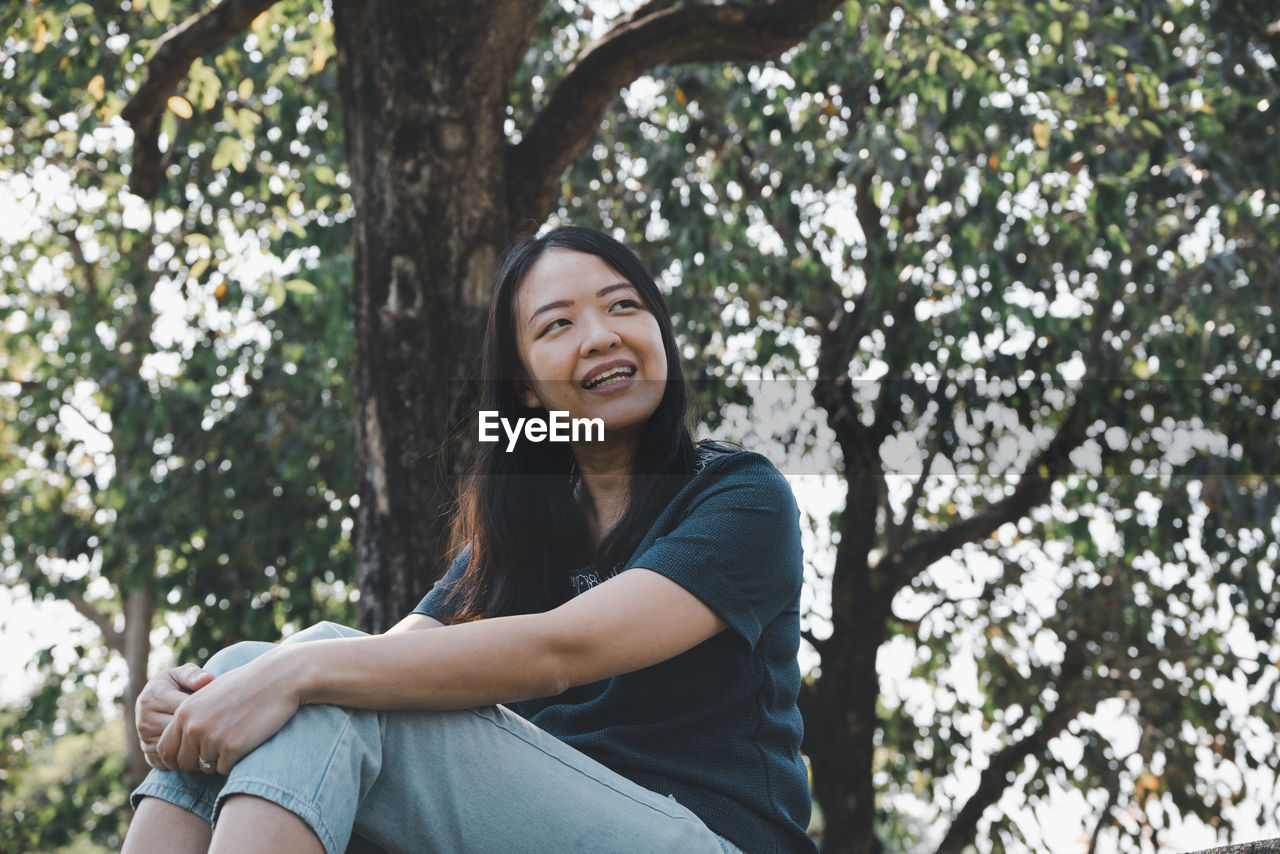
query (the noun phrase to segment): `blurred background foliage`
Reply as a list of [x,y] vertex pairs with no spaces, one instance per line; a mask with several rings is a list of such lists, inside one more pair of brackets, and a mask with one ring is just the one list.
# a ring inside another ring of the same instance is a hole
[[[182,98],[172,101],[162,129],[171,141],[196,111],[210,129],[171,158],[170,175],[182,188],[170,201],[149,203],[125,192],[130,135],[116,117],[153,41],[198,6],[154,0],[134,3],[10,4],[3,13],[3,101],[0,112],[5,227],[0,239],[0,445],[0,545],[4,582],[36,598],[70,601],[103,631],[71,661],[46,654],[27,666],[42,687],[4,720],[0,847],[15,851],[61,850],[80,834],[114,848],[128,815],[119,808],[137,763],[122,775],[124,734],[116,701],[127,698],[119,664],[144,675],[153,649],[179,659],[201,659],[230,641],[266,637],[319,618],[353,620],[351,425],[344,376],[351,363],[348,197],[343,185],[340,125],[329,113],[334,80],[331,33],[319,4],[283,4],[260,20],[246,39],[195,67]],[[109,705],[101,711],[79,686],[97,690]],[[109,659],[116,660],[115,679],[95,681]],[[53,766],[72,776],[50,788]]]
[[[1277,446],[1280,160],[1275,124],[1277,30],[1264,3],[1000,3],[849,3],[810,39],[771,64],[658,68],[628,87],[602,122],[597,145],[566,175],[557,220],[606,227],[640,247],[668,292],[693,375],[712,379],[702,406],[706,431],[736,439],[750,375],[789,389],[782,418],[753,420],[763,439],[779,438],[798,471],[844,473],[842,507],[811,516],[810,691],[873,693],[872,763],[863,769],[843,751],[858,741],[806,714],[819,799],[831,807],[865,775],[875,789],[875,845],[893,851],[1159,850],[1199,827],[1228,840],[1235,824],[1267,827],[1280,755],[1268,721],[1277,713]],[[352,552],[350,216],[329,11],[322,2],[278,2],[242,36],[197,62],[164,119],[169,199],[147,203],[127,193],[129,132],[117,119],[154,40],[204,4],[167,1],[13,3],[0,13],[0,318],[0,568],[6,586],[74,604],[93,625],[71,657],[45,653],[28,665],[39,688],[0,716],[0,851],[89,851],[118,846],[130,767],[115,701],[129,696],[122,674],[327,618],[352,623],[357,592]],[[566,0],[548,3],[514,86],[506,132],[516,141],[574,56],[619,10]],[[995,506],[1074,412],[1082,424],[1070,467],[1041,502],[945,548],[958,523]],[[804,395],[843,374],[854,420],[883,432],[868,458],[851,452],[851,426]],[[866,628],[841,610],[841,584],[879,606]],[[918,546],[948,557],[886,582]],[[1062,811],[1083,817],[1072,839],[1045,836]],[[869,672],[849,651],[871,644]]]
[[[713,376],[820,381],[851,375],[847,415],[793,405],[761,427],[816,455],[797,470],[819,471],[825,462],[846,474],[846,507],[813,527],[833,548],[815,563],[813,639],[836,724],[805,711],[820,806],[856,790],[861,758],[842,736],[858,693],[880,691],[871,732],[879,843],[853,850],[1121,850],[1184,849],[1189,816],[1229,838],[1239,815],[1271,828],[1277,749],[1265,723],[1276,709],[1277,443],[1280,151],[1275,124],[1277,32],[1274,11],[1255,3],[1022,4],[853,4],[772,66],[666,68],[631,87],[593,152],[572,173],[560,217],[612,225],[648,250],[653,268],[665,272],[690,357]],[[1078,429],[1068,466],[1039,507],[1012,494],[1012,475],[1036,472],[1035,450]],[[1063,804],[1089,818],[1070,839],[1058,837]],[[964,530],[959,522],[991,510],[1000,528]],[[921,553],[954,558],[897,573]],[[859,645],[881,648],[879,660],[855,662]]]

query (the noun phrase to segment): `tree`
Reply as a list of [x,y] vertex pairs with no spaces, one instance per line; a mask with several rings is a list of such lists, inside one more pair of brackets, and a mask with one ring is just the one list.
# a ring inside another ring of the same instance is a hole
[[[130,4],[78,3],[64,9],[14,5],[5,14],[5,88],[24,95],[5,104],[5,155],[34,185],[45,174],[67,181],[72,210],[41,209],[8,256],[6,304],[15,319],[6,331],[6,581],[74,602],[128,662],[124,729],[146,672],[157,606],[230,608],[227,621],[196,620],[196,652],[264,629],[258,611],[278,627],[291,613],[343,608],[342,587],[299,596],[327,549],[297,536],[333,537],[348,504],[328,414],[344,400],[334,370],[346,360],[308,353],[299,341],[318,328],[333,333],[344,271],[342,244],[354,197],[355,383],[362,624],[383,630],[411,606],[431,572],[417,558],[443,552],[442,490],[424,463],[444,439],[447,413],[476,335],[496,257],[512,223],[544,218],[558,189],[557,175],[589,143],[597,117],[636,71],[664,59],[764,57],[794,43],[838,4],[834,1],[678,10],[656,2],[621,21],[569,77],[542,119],[515,145],[502,133],[508,96],[539,12],[533,4],[340,4],[330,13],[314,4],[228,1],[201,10],[179,3],[185,22],[165,33],[175,9],[170,0],[134,0]],[[325,115],[329,102],[308,105],[287,77],[318,82],[335,50],[335,22],[350,171],[339,174]],[[278,313],[263,325],[279,347],[222,340],[223,304],[254,314]],[[157,290],[182,290],[195,340],[167,341],[157,326]],[[264,243],[288,260],[266,276],[236,271],[237,254]],[[132,169],[109,169],[117,115],[132,125]],[[294,376],[304,355],[316,356],[293,389],[271,369],[270,358]],[[297,402],[319,389],[327,396],[300,424]],[[131,777],[145,770],[133,738],[129,738]],[[199,111],[201,132],[193,138],[179,128]],[[306,314],[292,329],[277,322],[290,309]],[[248,32],[241,45],[223,47],[228,37]],[[150,40],[154,54],[145,60],[137,46]],[[228,469],[249,479],[227,485]],[[307,277],[287,280],[304,263]]]
[[[5,13],[4,104],[0,110],[7,202],[26,214],[0,236],[4,325],[0,337],[0,548],[5,584],[29,586],[33,597],[68,600],[99,629],[105,647],[126,664],[123,732],[131,734],[134,700],[146,679],[157,628],[174,652],[200,658],[237,639],[275,635],[292,620],[348,617],[352,592],[348,398],[342,371],[350,362],[348,204],[333,203],[333,139],[296,89],[276,106],[310,122],[311,132],[258,141],[258,157],[287,165],[300,145],[313,158],[302,175],[245,173],[233,140],[182,162],[191,190],[171,203],[147,204],[126,193],[118,167],[119,75],[132,47],[111,13],[119,6],[81,3],[65,8],[16,6]],[[273,66],[248,67],[232,92],[223,92],[215,66],[194,66],[185,109],[223,107],[220,126],[251,134],[253,114],[242,105],[267,87],[267,71],[288,60],[288,46],[279,44]],[[14,724],[21,755],[41,750],[52,732],[75,724],[70,692],[61,706],[42,691]],[[39,666],[54,689],[97,677],[107,657],[87,652],[70,668],[46,657]],[[125,737],[128,780],[136,783],[147,770],[135,737]],[[247,60],[228,50],[218,62],[235,73]],[[320,77],[322,63],[308,62],[295,74]],[[245,210],[246,196],[271,210]],[[308,217],[295,216],[305,192]]]
[[[496,261],[514,226],[543,221],[557,201],[562,173],[591,143],[604,110],[639,72],[664,62],[763,60],[796,43],[840,4],[835,0],[712,5],[650,2],[615,20],[601,37],[583,48],[535,117],[507,134],[508,107],[542,4],[509,2],[416,4],[338,1],[332,8],[352,195],[359,215],[354,222],[355,363],[354,392],[360,504],[358,526],[362,625],[374,631],[387,628],[414,605],[424,579],[420,555],[446,552],[445,489],[407,463],[439,450],[448,432],[448,417],[468,373]],[[147,75],[121,113],[135,130],[131,185],[145,196],[156,190],[163,170],[156,125],[190,64],[233,36],[273,4],[264,0],[228,0],[194,15],[165,37],[148,64]]]
[[[1275,419],[1276,181],[1274,38],[1251,8],[997,3],[946,13],[928,4],[780,3],[752,5],[651,2],[607,21],[574,4],[415,5],[334,3],[332,31],[324,8],[227,1],[186,19],[144,61],[105,16],[102,56],[135,134],[129,183],[137,191],[194,200],[191,223],[224,205],[245,232],[256,221],[324,230],[348,175],[354,201],[355,382],[362,622],[376,631],[408,609],[431,573],[412,558],[440,552],[442,493],[423,462],[442,442],[501,242],[524,221],[580,218],[647,241],[695,365],[725,377],[752,366],[768,377],[808,379],[825,420],[806,435],[802,412],[788,426],[794,440],[830,454],[845,477],[846,507],[831,520],[830,620],[808,634],[822,662],[803,698],[816,795],[826,817],[825,851],[1037,847],[1003,807],[1051,803],[1078,789],[1096,815],[1091,845],[1108,836],[1135,850],[1179,813],[1211,821],[1252,783],[1231,784],[1217,767],[1276,767],[1275,743],[1245,734],[1274,704]],[[311,164],[290,138],[332,114],[322,75],[305,107],[288,77],[329,69],[334,44],[350,173],[330,150]],[[25,50],[51,36],[62,11],[22,8]],[[200,280],[199,251],[166,260],[171,278]],[[149,32],[160,33],[171,6],[149,0]],[[1245,696],[1245,715],[1215,694],[1234,684]],[[101,85],[80,65],[79,99]],[[184,104],[212,112],[180,126]],[[1100,717],[1132,719],[1124,738]],[[613,96],[648,69],[622,105]],[[231,264],[225,244],[209,257]]]
[[[781,421],[842,468],[846,507],[831,520],[830,617],[808,636],[822,667],[802,699],[816,795],[826,817],[826,850],[867,852],[928,846],[941,852],[1045,845],[997,805],[1050,803],[1079,788],[1096,816],[1087,844],[1114,833],[1135,850],[1170,826],[1165,810],[1230,830],[1225,808],[1252,789],[1217,767],[1277,769],[1276,744],[1249,736],[1250,727],[1273,714],[1277,471],[1275,314],[1280,162],[1274,119],[1276,29],[1257,27],[1259,9],[1148,5],[1082,7],[1049,1],[944,12],[925,3],[854,6],[773,68],[685,70],[654,84],[660,94],[610,130],[617,150],[603,150],[577,177],[614,167],[621,173],[598,206],[610,223],[634,236],[660,235],[653,266],[687,270],[693,258],[698,286],[672,292],[688,335],[711,365],[737,350],[758,375],[809,378],[829,431],[804,435],[801,405]],[[638,207],[623,188],[642,173],[647,200]],[[955,663],[975,666],[973,685]],[[1121,736],[1112,715],[1131,719]]]

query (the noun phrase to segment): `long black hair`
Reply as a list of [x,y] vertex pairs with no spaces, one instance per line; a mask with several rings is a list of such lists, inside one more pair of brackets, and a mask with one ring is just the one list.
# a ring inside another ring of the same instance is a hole
[[549,249],[563,249],[595,255],[635,287],[658,323],[668,366],[665,389],[659,405],[643,426],[631,479],[626,512],[596,550],[593,546],[586,517],[574,494],[578,479],[570,444],[550,442],[520,442],[508,453],[504,443],[477,442],[461,486],[454,524],[455,540],[470,544],[470,556],[465,575],[453,590],[454,621],[549,610],[570,598],[569,571],[594,563],[600,578],[605,578],[633,553],[655,519],[692,476],[697,452],[686,422],[690,398],[668,308],[656,284],[635,254],[612,237],[591,229],[567,225],[516,243],[506,255],[497,274],[483,345],[478,411],[495,411],[509,422],[542,414],[521,404],[516,382],[525,376],[516,343],[515,299],[520,286],[533,264]]

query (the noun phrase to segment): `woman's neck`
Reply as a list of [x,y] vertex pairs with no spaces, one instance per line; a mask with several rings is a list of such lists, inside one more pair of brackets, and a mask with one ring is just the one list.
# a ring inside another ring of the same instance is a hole
[[574,457],[583,485],[582,505],[592,534],[594,544],[598,546],[626,512],[630,496],[631,475],[634,468],[635,447],[626,445],[583,445],[574,447]]

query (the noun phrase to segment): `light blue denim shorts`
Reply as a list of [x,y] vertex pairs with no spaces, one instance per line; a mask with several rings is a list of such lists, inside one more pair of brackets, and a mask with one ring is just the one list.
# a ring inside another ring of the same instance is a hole
[[[278,733],[240,761],[227,776],[153,770],[130,798],[135,809],[143,797],[158,797],[216,823],[224,799],[235,794],[255,795],[273,802],[300,816],[316,833],[329,854],[344,854],[354,833],[390,853],[543,854],[547,852],[741,854],[739,849],[710,830],[694,813],[671,797],[641,787],[567,745],[500,705],[450,712],[413,711],[375,712],[318,705],[303,707]],[[217,653],[204,667],[217,676],[273,648],[267,642],[242,642]],[[289,638],[286,643],[364,634],[333,623],[321,623]]]

